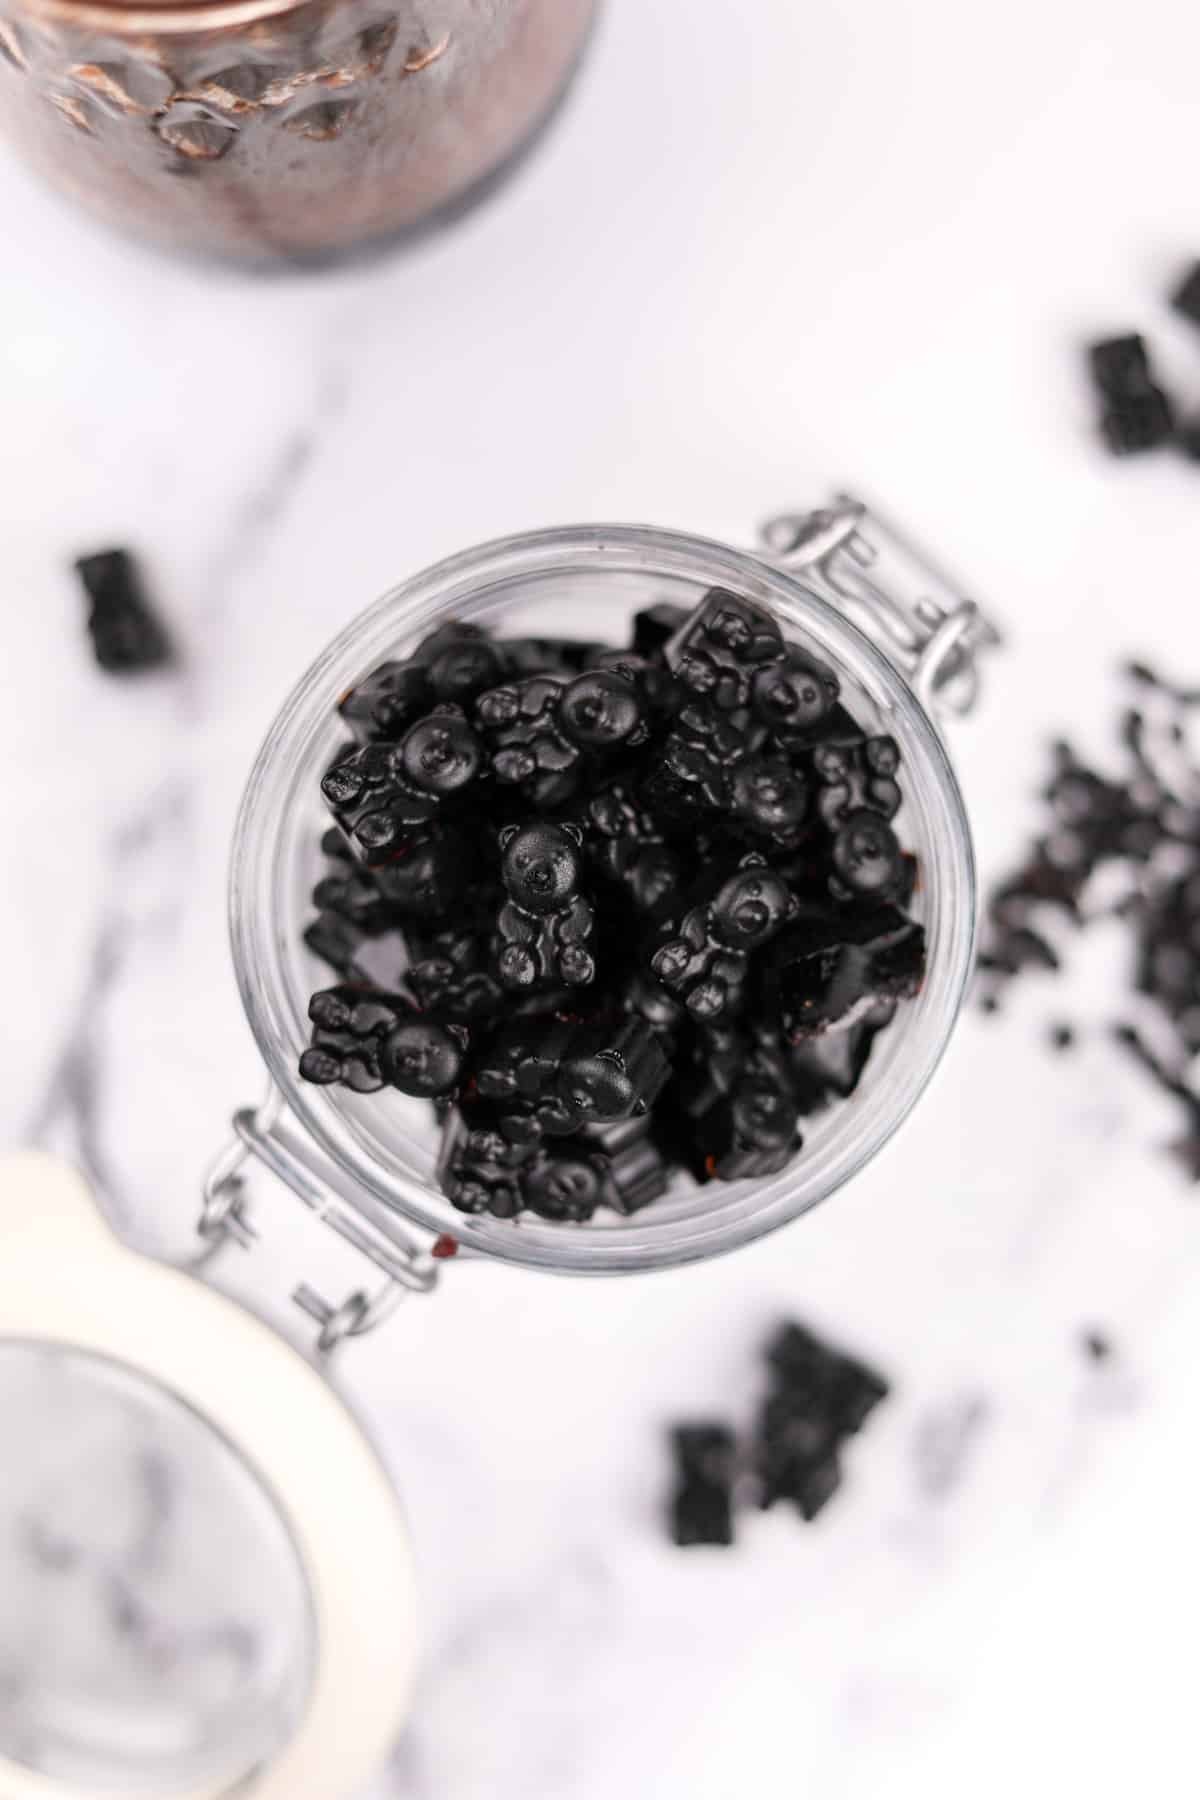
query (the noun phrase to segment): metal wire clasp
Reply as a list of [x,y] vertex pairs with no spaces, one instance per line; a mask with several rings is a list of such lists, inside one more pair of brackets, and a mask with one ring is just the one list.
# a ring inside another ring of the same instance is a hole
[[931,709],[964,716],[972,710],[979,695],[978,655],[1002,642],[999,631],[949,577],[874,509],[850,495],[838,495],[829,507],[813,512],[774,515],[760,529],[760,542],[771,560],[788,569],[802,571],[817,589],[854,616],[873,635],[882,636],[885,649],[906,674],[921,700]]
[[321,1327],[315,1344],[320,1354],[328,1355],[346,1338],[363,1336],[387,1319],[407,1293],[430,1293],[439,1280],[440,1263],[433,1250],[393,1219],[378,1224],[331,1189],[310,1152],[292,1142],[284,1124],[285,1112],[280,1092],[272,1085],[261,1107],[243,1109],[234,1116],[234,1135],[215,1159],[206,1176],[197,1230],[205,1246],[199,1261],[205,1265],[231,1241],[243,1249],[251,1249],[259,1237],[249,1215],[244,1168],[252,1157],[265,1164],[316,1217],[386,1277],[373,1295],[358,1288],[337,1306],[331,1304],[311,1285],[302,1282],[292,1294],[294,1304]]

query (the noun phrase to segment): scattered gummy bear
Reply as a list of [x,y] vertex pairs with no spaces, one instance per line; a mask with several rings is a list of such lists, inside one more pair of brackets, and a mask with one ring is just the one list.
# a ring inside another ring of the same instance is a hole
[[723,1423],[707,1421],[674,1427],[672,1435],[677,1478],[669,1509],[670,1534],[677,1546],[729,1546],[734,1540],[735,1504],[743,1492],[765,1510],[785,1501],[810,1523],[834,1496],[842,1481],[841,1450],[889,1393],[889,1383],[867,1365],[830,1346],[797,1322],[782,1326],[767,1345],[768,1391],[753,1427],[740,1445],[733,1430]]
[[85,556],[77,560],[74,567],[89,601],[87,625],[98,665],[110,673],[129,674],[151,670],[171,661],[171,645],[166,632],[146,597],[137,567],[129,552],[119,549]]
[[[1191,1180],[1200,1180],[1200,1092],[1192,1070],[1200,1045],[1200,843],[1196,796],[1200,789],[1200,692],[1165,680],[1139,661],[1124,670],[1129,693],[1115,720],[1116,762],[1105,770],[1084,761],[1066,741],[1055,743],[1041,817],[1022,862],[992,886],[979,965],[982,1009],[995,1016],[1013,982],[1057,976],[1073,935],[1099,918],[1125,939],[1125,973],[1110,999],[1113,1040],[1177,1105],[1183,1131],[1171,1149]],[[1061,1055],[1077,1041],[1070,1025],[1058,1024],[1048,1042]],[[1126,989],[1152,1031],[1125,1020]]]

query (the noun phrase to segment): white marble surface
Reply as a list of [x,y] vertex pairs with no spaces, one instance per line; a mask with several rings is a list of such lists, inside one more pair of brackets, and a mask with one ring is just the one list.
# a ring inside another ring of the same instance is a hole
[[[1180,391],[1200,397],[1200,344],[1160,303],[1177,262],[1200,250],[1195,200],[1200,18],[1168,0],[1016,0],[1000,11],[918,0],[865,10],[840,0],[763,0],[738,14],[714,0],[612,0],[584,82],[542,157],[486,211],[406,260],[322,277],[256,281],[167,264],[98,235],[0,160],[0,435],[4,1014],[0,1128],[65,1149],[92,1173],[125,1230],[162,1246],[181,1243],[205,1160],[260,1077],[226,954],[223,883],[232,816],[249,760],[284,690],[333,630],[385,585],[460,545],[527,525],[618,516],[743,537],[757,518],[847,477],[878,493],[974,577],[1012,632],[985,714],[955,737],[986,869],[999,867],[1023,826],[1043,735],[1068,716],[1103,739],[1114,657],[1132,647],[1200,669],[1198,476],[1170,459],[1116,468],[1095,451],[1074,343],[1095,328],[1145,325]],[[1052,1065],[1040,1047],[1067,994],[1032,988],[1002,1023],[965,1018],[944,1073],[896,1145],[845,1194],[808,1222],[731,1260],[669,1276],[587,1286],[497,1269],[453,1270],[436,1305],[413,1306],[344,1366],[396,1465],[418,1537],[427,1590],[428,1654],[416,1718],[379,1793],[408,1800],[705,1800],[818,1792],[828,1800],[1006,1793],[1191,1793],[1191,1621],[1197,1599],[1200,1210],[1158,1149],[1175,1122],[1099,1041]],[[679,1555],[658,1529],[663,1420],[752,1403],[758,1342],[780,1312],[805,1316],[893,1374],[897,1393],[852,1452],[847,1490],[811,1530],[777,1516],[750,1521],[736,1555]],[[185,655],[182,674],[136,687],[104,680],[87,660],[69,556],[114,540],[140,549]],[[1104,943],[1078,968],[1070,1010],[1105,1018]],[[1119,1345],[1110,1368],[1087,1365],[1077,1335],[1094,1321]],[[930,1436],[951,1451],[931,1486]]]

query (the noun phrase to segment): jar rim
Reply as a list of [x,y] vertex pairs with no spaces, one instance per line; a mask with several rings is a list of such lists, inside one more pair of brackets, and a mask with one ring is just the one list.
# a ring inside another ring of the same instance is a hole
[[530,1220],[506,1221],[451,1212],[454,1234],[462,1248],[524,1265],[566,1272],[615,1273],[698,1260],[746,1244],[807,1211],[849,1180],[883,1147],[911,1111],[941,1059],[964,997],[974,955],[976,896],[974,855],[962,797],[938,729],[903,674],[858,625],[802,580],[755,553],[688,533],[638,525],[584,525],[513,534],[452,555],[390,590],[342,629],[305,672],[279,710],[253,765],[235,826],[229,892],[231,942],[239,992],[259,1050],[289,1109],[351,1189],[441,1235],[449,1229],[445,1196],[406,1170],[382,1168],[369,1156],[333,1090],[304,1083],[296,1068],[295,1016],[289,1017],[281,963],[287,945],[269,896],[279,894],[283,788],[299,793],[299,770],[310,768],[315,745],[328,733],[338,697],[406,642],[424,635],[499,584],[602,571],[730,586],[773,605],[783,624],[810,636],[886,703],[904,750],[909,782],[905,796],[928,815],[930,905],[940,909],[939,943],[920,995],[901,1014],[909,1055],[891,1060],[887,1085],[859,1091],[854,1103],[856,1137],[817,1167],[804,1150],[782,1177],[722,1185],[731,1195],[689,1219],[654,1227],[654,1206],[605,1230]]

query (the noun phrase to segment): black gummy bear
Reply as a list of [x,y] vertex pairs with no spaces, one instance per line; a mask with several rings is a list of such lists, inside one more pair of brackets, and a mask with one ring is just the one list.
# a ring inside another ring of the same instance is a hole
[[733,1434],[724,1425],[705,1423],[675,1427],[671,1434],[678,1480],[669,1507],[671,1538],[678,1547],[706,1546],[728,1547],[734,1542],[733,1487],[735,1468],[735,1444]]
[[74,565],[89,602],[87,625],[98,665],[109,673],[137,673],[158,668],[172,660],[171,644],[165,629],[147,600],[136,564],[128,551],[120,549],[83,556]]
[[541,1217],[554,1222],[583,1224],[590,1219],[598,1206],[608,1199],[608,1159],[602,1152],[577,1139],[551,1146],[540,1146],[519,1170],[519,1190],[523,1204]]
[[830,714],[839,697],[840,684],[834,671],[814,656],[797,646],[787,645],[780,660],[766,664],[753,675],[749,701],[757,718],[783,745],[802,743],[809,740]]
[[460,798],[479,773],[483,763],[483,747],[460,708],[442,704],[412,724],[397,743],[374,742],[341,751],[322,779],[323,796],[361,855],[370,865],[395,854],[414,833],[426,829],[441,813],[447,803]]
[[376,737],[397,738],[424,712],[441,702],[464,704],[503,678],[506,666],[502,650],[480,627],[456,623],[443,627],[423,640],[408,660],[387,662],[376,669],[344,697],[338,710],[356,738],[364,743]]
[[610,1020],[531,1019],[500,1035],[492,1051],[480,1058],[475,1076],[480,1094],[517,1116],[529,1115],[528,1134],[570,1135],[586,1125],[608,1125],[648,1112],[668,1078],[671,1068],[651,1027],[634,1018],[618,1015]]
[[679,848],[667,844],[663,832],[650,813],[624,783],[615,782],[593,795],[588,804],[585,822],[586,844],[596,867],[620,886],[638,913],[653,918],[665,913],[679,890],[684,873],[684,858]]
[[900,765],[900,751],[893,737],[881,735],[865,738],[853,744],[826,743],[821,745],[812,752],[813,778],[816,784],[816,809],[823,823],[832,830],[838,830],[851,814],[865,810],[876,813],[885,820],[893,819],[901,804],[901,791],[896,778]]
[[807,1522],[815,1517],[836,1491],[841,1482],[840,1448],[889,1392],[888,1383],[866,1365],[835,1350],[798,1324],[788,1324],[776,1335],[766,1353],[772,1382],[759,1419],[756,1461],[761,1484],[760,1503],[767,1508],[782,1499],[793,1503]]
[[582,831],[575,825],[538,822],[524,826],[511,825],[500,831],[502,880],[508,897],[497,918],[497,972],[504,987],[527,990],[542,985],[586,986],[595,978],[595,964],[587,945],[595,927],[593,909],[582,893]]
[[745,598],[720,588],[713,588],[666,646],[665,655],[669,667],[694,697],[726,713],[746,706],[750,700],[752,683],[764,665],[783,660],[785,647],[780,628],[770,612]]
[[742,858],[736,870],[709,900],[702,901],[685,914],[677,930],[654,951],[650,964],[659,981],[699,1019],[714,1019],[736,1003],[748,974],[751,955],[769,943],[793,915],[797,904],[785,881],[767,865],[762,855],[751,853]]
[[1146,393],[1125,397],[1106,408],[1101,419],[1102,434],[1110,451],[1117,456],[1137,454],[1158,448],[1170,442],[1175,432],[1174,410],[1167,395],[1161,389],[1153,388]]
[[387,1083],[381,1065],[384,1038],[407,1018],[411,1008],[401,995],[350,985],[317,991],[309,1003],[309,1017],[312,1024],[312,1043],[299,1059],[302,1078],[317,1085],[341,1084],[361,1093],[376,1092]]
[[414,1014],[387,1033],[380,1044],[380,1067],[385,1082],[408,1095],[428,1099],[442,1099],[456,1092],[470,1042],[469,1034],[462,1024],[434,1020],[423,1014]]
[[1119,402],[1153,393],[1155,388],[1149,355],[1144,337],[1131,333],[1095,342],[1089,348],[1089,361],[1094,382],[1099,392],[1107,399]]

